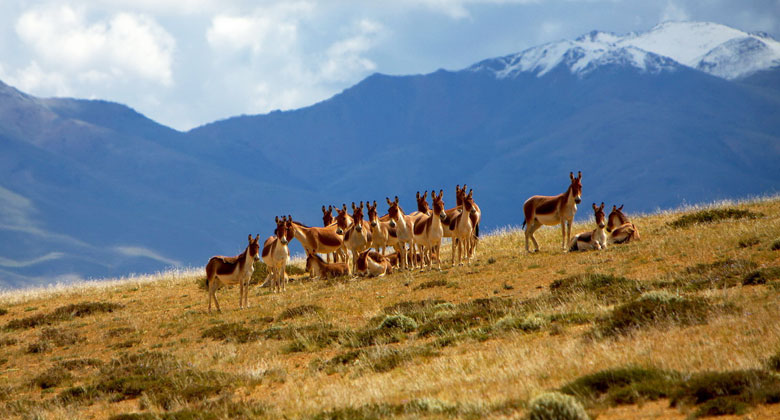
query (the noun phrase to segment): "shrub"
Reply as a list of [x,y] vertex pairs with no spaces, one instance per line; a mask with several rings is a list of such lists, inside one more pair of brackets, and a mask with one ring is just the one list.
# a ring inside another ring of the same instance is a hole
[[72,374],[67,370],[59,366],[55,366],[38,375],[33,379],[32,384],[42,389],[52,388],[72,379]]
[[733,402],[751,405],[774,403],[780,402],[780,377],[768,372],[759,370],[743,370],[739,371],[715,372],[706,372],[695,374],[688,380],[680,384],[670,401],[672,407],[681,404],[692,404],[699,405],[704,404],[702,413],[723,411],[729,414],[734,414],[733,410],[742,410],[742,406]]
[[80,359],[61,360],[57,365],[68,370],[73,370],[82,369],[86,367],[99,367],[104,364],[101,360],[97,359],[89,358],[84,358]]
[[674,228],[682,228],[701,223],[709,223],[716,222],[728,219],[737,219],[746,218],[753,219],[764,216],[762,214],[753,212],[748,210],[744,210],[732,208],[725,208],[723,209],[707,209],[684,215],[673,221],[668,223],[668,225]]
[[14,345],[18,343],[18,340],[12,337],[4,337],[0,338],[0,347],[9,346]]
[[700,264],[686,268],[677,278],[673,283],[674,287],[681,287],[687,290],[695,291],[715,288],[719,289],[732,287],[742,284],[744,278],[757,267],[757,264],[751,261],[739,259],[726,259],[717,261],[712,263]]
[[532,399],[529,403],[527,418],[530,420],[588,420],[589,418],[582,405],[572,396],[556,392],[546,392]]
[[119,327],[117,328],[113,328],[109,330],[106,334],[106,337],[111,338],[119,337],[122,336],[136,332],[136,329],[132,327]]
[[647,288],[635,280],[628,279],[624,277],[601,274],[581,274],[553,281],[549,287],[551,293],[554,297],[567,299],[580,294],[584,293],[606,304],[613,304],[629,300],[641,294]]
[[496,322],[495,327],[502,330],[519,330],[527,332],[539,331],[549,323],[542,315],[534,314],[525,317],[505,316]]
[[102,302],[82,302],[77,304],[71,304],[57,308],[52,312],[48,314],[38,314],[25,318],[12,320],[4,327],[7,329],[27,329],[36,327],[42,325],[50,325],[57,322],[98,313],[112,312],[123,307],[123,305],[114,303]]
[[671,393],[678,375],[674,373],[664,371],[654,368],[647,368],[636,366],[607,369],[583,376],[563,386],[560,391],[567,394],[573,395],[588,401],[606,400],[612,404],[632,404],[641,399],[654,400],[667,397]]
[[745,275],[742,280],[742,285],[754,285],[765,284],[773,280],[780,279],[780,267],[768,267],[753,271]]
[[698,297],[681,297],[662,292],[650,292],[635,300],[621,305],[614,309],[610,315],[599,322],[599,330],[603,336],[611,336],[628,334],[637,329],[649,326],[661,326],[670,324],[687,325],[705,323],[713,309],[705,299]]
[[493,298],[483,298],[475,300],[455,306],[454,310],[441,313],[434,317],[430,317],[418,330],[418,337],[426,337],[432,335],[445,335],[465,331],[471,328],[487,324],[488,325],[492,324],[495,320],[504,316],[518,309],[518,304],[515,300],[504,298],[495,297]]
[[775,371],[776,372],[780,372],[780,351],[778,351],[772,356],[768,359],[767,363],[767,367],[771,370]]
[[770,246],[770,250],[771,250],[775,251],[780,250],[780,239],[775,239]]
[[760,239],[756,237],[749,237],[741,239],[738,242],[738,246],[741,248],[746,248],[751,247],[760,243]]
[[85,340],[84,338],[80,337],[78,333],[74,331],[68,331],[64,329],[54,328],[44,328],[41,332],[40,341],[47,341],[58,347],[63,346],[72,345]]
[[387,315],[377,329],[383,330],[392,329],[399,329],[405,332],[410,332],[416,330],[418,326],[417,322],[413,319],[407,316],[403,315]]
[[457,285],[444,279],[436,279],[424,282],[414,287],[413,290],[419,290],[437,287],[453,287]]
[[277,317],[277,321],[289,319],[303,316],[307,314],[314,313],[318,313],[324,310],[323,308],[317,305],[303,305],[295,307],[286,309]]
[[209,338],[222,341],[240,343],[245,343],[258,340],[260,337],[260,333],[247,328],[240,324],[236,323],[227,323],[214,326],[203,331],[201,335],[202,338]]
[[0,308],[0,316],[5,315],[8,313],[8,310],[4,308]]

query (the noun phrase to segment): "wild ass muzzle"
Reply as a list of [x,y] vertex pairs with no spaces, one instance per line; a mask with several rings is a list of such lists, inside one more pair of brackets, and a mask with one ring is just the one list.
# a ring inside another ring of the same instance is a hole
[[[420,247],[423,258],[423,270],[426,260],[430,269],[432,269],[432,258],[437,254],[436,250],[439,249],[443,235],[443,229],[442,222],[446,217],[443,200],[443,190],[440,190],[438,196],[432,191],[433,207],[432,215],[425,215],[418,220],[414,225],[414,244]],[[438,253],[437,264],[438,269],[441,270],[441,262],[440,253]]]
[[577,210],[577,204],[581,203],[582,185],[582,175],[579,171],[577,178],[570,172],[571,184],[565,192],[556,196],[533,196],[524,203],[523,208],[525,218],[522,225],[525,229],[525,246],[527,252],[531,252],[529,248],[529,240],[533,241],[535,252],[539,252],[539,246],[534,236],[534,232],[544,225],[554,226],[560,224],[562,233],[562,247],[565,253],[571,234],[571,226]]
[[602,249],[607,249],[607,235],[605,231],[606,224],[606,220],[604,212],[604,203],[602,202],[600,206],[597,207],[595,203],[593,203],[594,216],[597,226],[594,230],[577,234],[571,240],[569,246],[569,251],[604,250]]
[[244,252],[234,257],[220,256],[215,256],[210,258],[206,266],[206,281],[209,297],[208,308],[208,312],[211,313],[211,302],[214,301],[217,311],[221,312],[220,306],[216,296],[216,290],[224,286],[239,284],[240,288],[239,299],[239,308],[242,309],[248,306],[247,298],[248,294],[248,284],[254,270],[254,262],[259,259],[259,234],[253,239],[251,233],[248,237],[248,245]]
[[286,266],[289,261],[289,251],[288,244],[294,237],[294,233],[292,225],[292,218],[286,216],[281,219],[275,218],[276,225],[275,234],[267,239],[264,243],[262,251],[262,259],[266,265],[269,272],[263,285],[264,286],[270,281],[272,292],[280,292],[285,290],[287,277],[285,272]]
[[614,205],[612,210],[608,217],[608,221],[606,229],[609,234],[609,241],[618,244],[627,243],[633,240],[641,240],[638,229],[628,218],[622,211],[623,207],[622,203],[620,207]]

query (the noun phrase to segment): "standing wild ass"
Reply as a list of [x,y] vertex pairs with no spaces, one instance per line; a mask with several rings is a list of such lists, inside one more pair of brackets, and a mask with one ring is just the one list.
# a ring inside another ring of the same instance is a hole
[[[433,207],[433,211],[431,215],[425,215],[418,220],[413,226],[414,236],[414,244],[420,247],[420,251],[422,255],[423,265],[422,270],[427,260],[429,269],[432,269],[432,258],[437,255],[437,251],[440,247],[443,234],[443,229],[442,222],[446,217],[443,200],[443,190],[440,190],[438,196],[432,191]],[[441,256],[439,252],[437,259],[437,265],[440,271]]]
[[571,184],[565,192],[556,196],[533,196],[524,203],[523,208],[525,218],[522,225],[526,227],[525,236],[525,247],[529,253],[529,240],[533,241],[535,248],[534,252],[539,252],[539,246],[534,236],[534,232],[544,225],[552,226],[560,224],[562,231],[562,247],[565,253],[571,234],[571,225],[577,210],[577,204],[581,203],[582,183],[581,170],[576,178],[570,171]]
[[569,251],[573,251],[598,250],[607,249],[607,236],[605,232],[606,222],[604,211],[604,204],[603,201],[598,208],[593,202],[594,217],[597,225],[597,228],[591,231],[579,233],[572,238],[569,245]]
[[386,247],[391,246],[395,249],[397,249],[399,243],[396,230],[395,228],[390,226],[391,222],[389,216],[378,217],[376,200],[372,205],[367,203],[368,220],[372,230],[372,246],[383,255],[385,254]]
[[209,295],[208,312],[211,313],[211,302],[214,301],[216,305],[217,311],[221,312],[220,306],[216,297],[216,290],[222,286],[240,284],[239,308],[243,309],[248,306],[247,298],[248,294],[248,284],[254,270],[254,261],[259,260],[259,234],[253,239],[250,233],[248,237],[249,244],[244,252],[234,257],[220,256],[215,256],[209,259],[206,268],[206,283]]
[[[390,227],[395,228],[399,244],[398,250],[400,259],[399,266],[402,270],[408,267],[414,267],[417,265],[414,256],[414,224],[413,217],[405,214],[399,203],[399,199],[397,195],[393,201],[386,197],[388,207],[388,213],[390,221]],[[407,250],[407,244],[410,248]]]
[[353,212],[352,216],[353,220],[353,225],[346,230],[344,236],[344,246],[351,252],[352,256],[351,267],[355,273],[358,254],[363,251],[372,246],[372,229],[370,223],[364,220],[363,209],[364,204],[361,200],[359,207],[353,201],[352,206]]
[[346,207],[343,210],[336,208],[338,214],[335,222],[328,226],[324,227],[310,227],[296,221],[292,221],[292,225],[294,236],[302,245],[307,252],[328,254],[334,252],[342,252],[342,248],[344,244],[344,233],[348,226]]
[[289,259],[289,253],[288,244],[294,237],[294,233],[292,225],[292,218],[290,216],[279,219],[277,216],[275,220],[277,226],[273,236],[267,238],[263,245],[262,254],[262,258],[267,267],[269,272],[264,285],[270,281],[272,292],[281,291],[285,290],[286,276],[285,269]]

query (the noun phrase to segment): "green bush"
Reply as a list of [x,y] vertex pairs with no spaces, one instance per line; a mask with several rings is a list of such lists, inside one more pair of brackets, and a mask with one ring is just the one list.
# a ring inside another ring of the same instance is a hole
[[415,330],[418,328],[418,324],[414,319],[404,315],[387,315],[377,329],[383,330],[392,329],[399,329],[404,332],[410,332]]
[[245,343],[258,340],[261,336],[258,332],[247,328],[240,324],[236,323],[227,323],[214,326],[203,331],[201,335],[202,338],[210,338],[214,340],[239,343]]
[[780,239],[775,239],[770,246],[770,250],[771,250],[775,251],[780,250]]
[[604,336],[626,335],[635,330],[651,326],[680,325],[691,325],[705,323],[714,308],[705,299],[698,297],[683,297],[661,292],[650,292],[635,300],[616,307],[609,316],[599,321],[598,330]]
[[502,330],[519,330],[527,332],[539,331],[548,324],[548,320],[542,316],[537,314],[533,314],[525,317],[518,317],[510,315],[504,317],[498,320],[495,324],[495,328]]
[[673,221],[668,223],[668,225],[674,228],[682,228],[697,224],[706,223],[710,223],[730,219],[739,219],[746,218],[753,219],[764,216],[762,214],[753,212],[748,210],[744,210],[732,208],[725,208],[723,209],[707,209],[684,215]]
[[780,372],[780,351],[778,351],[772,356],[768,359],[767,363],[767,367],[771,370],[776,372]]
[[278,321],[300,317],[312,313],[318,313],[323,311],[323,308],[317,305],[301,305],[299,306],[285,309],[277,318]]
[[527,417],[530,420],[589,420],[589,417],[580,403],[577,399],[571,396],[556,392],[546,392],[532,399],[529,403]]
[[52,388],[58,386],[64,382],[72,379],[72,374],[67,370],[59,366],[55,366],[38,375],[33,379],[32,384],[42,389]]
[[560,391],[592,402],[605,400],[612,404],[633,404],[640,400],[655,400],[669,396],[672,391],[678,377],[675,373],[663,371],[655,368],[647,368],[636,366],[623,367],[604,370],[581,377],[563,386]]
[[646,288],[640,282],[623,277],[603,274],[581,274],[553,281],[549,287],[552,296],[558,298],[567,299],[583,293],[606,304],[613,304],[632,299],[640,295]]
[[123,307],[123,305],[109,302],[83,302],[76,304],[71,304],[57,308],[52,312],[48,314],[38,314],[28,317],[9,321],[5,328],[10,330],[34,328],[41,325],[50,325],[56,322],[68,320],[78,317],[82,317],[99,313],[112,312]]

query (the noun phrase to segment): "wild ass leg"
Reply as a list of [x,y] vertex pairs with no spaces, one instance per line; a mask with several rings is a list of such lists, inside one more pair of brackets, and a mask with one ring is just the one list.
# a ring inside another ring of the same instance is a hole
[[535,248],[533,252],[539,252],[539,247],[538,243],[535,238],[534,234],[542,225],[535,220],[531,222],[527,225],[525,234],[526,242],[526,248],[527,252],[532,253],[529,249],[529,239],[533,242],[534,248]]
[[217,287],[218,277],[216,277],[211,281],[209,283],[209,312],[210,314],[211,304],[211,303],[212,298],[215,304],[215,305],[218,312],[221,312],[221,310],[216,294]]

